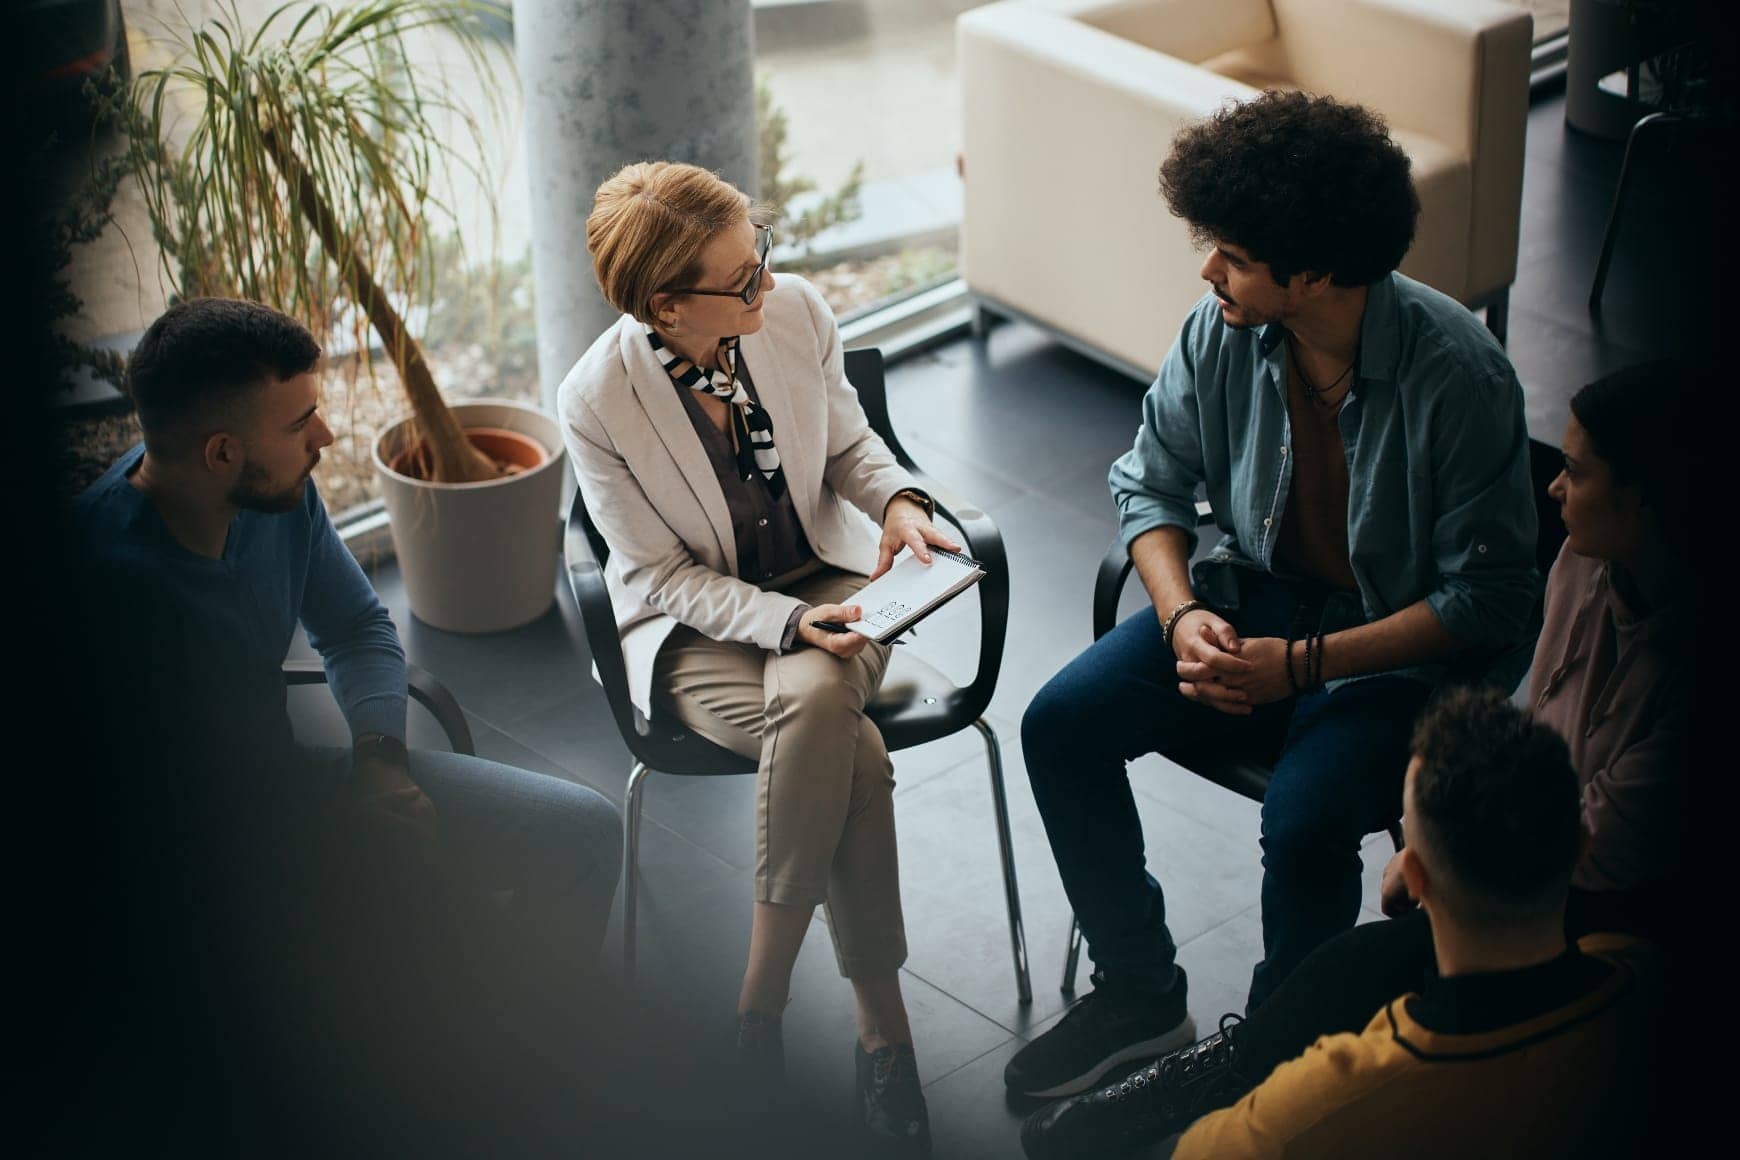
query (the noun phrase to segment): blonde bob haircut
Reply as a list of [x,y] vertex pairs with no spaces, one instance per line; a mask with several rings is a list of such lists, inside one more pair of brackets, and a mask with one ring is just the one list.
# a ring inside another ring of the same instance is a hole
[[747,217],[759,224],[766,224],[767,210],[710,171],[686,163],[644,162],[626,165],[597,188],[593,209],[587,220],[587,248],[592,257],[595,277],[605,299],[615,308],[650,326],[656,322],[652,301],[657,294],[691,286],[701,275],[701,251],[720,231],[738,225]]

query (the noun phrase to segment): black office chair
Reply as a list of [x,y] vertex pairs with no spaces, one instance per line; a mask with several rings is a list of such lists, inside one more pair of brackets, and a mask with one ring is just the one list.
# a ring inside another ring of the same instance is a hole
[[[426,708],[444,731],[454,752],[475,757],[475,748],[469,725],[456,699],[432,674],[414,665],[407,665],[407,684],[410,697]],[[286,660],[282,666],[286,685],[292,687],[327,683],[327,675],[320,660]]]
[[[982,615],[979,666],[970,684],[960,687],[904,649],[895,649],[883,685],[866,709],[892,752],[941,739],[969,726],[979,730],[986,747],[1019,1001],[1026,1005],[1032,998],[998,738],[984,716],[997,680],[1007,627],[1009,585],[1006,555],[998,528],[984,512],[920,470],[896,437],[888,414],[881,351],[867,348],[845,352],[845,374],[856,389],[870,425],[901,464],[936,502],[938,514],[959,528],[969,553],[983,564],[987,575],[977,586]],[[568,575],[597,670],[619,732],[634,758],[624,801],[624,972],[632,978],[636,951],[638,833],[644,780],[650,771],[701,777],[755,773],[758,763],[719,747],[663,717],[648,721],[631,702],[618,632],[602,570],[609,550],[576,491],[566,527],[565,554]]]
[[[1529,439],[1530,469],[1538,521],[1537,564],[1543,578],[1554,562],[1566,535],[1556,504],[1547,494],[1547,488],[1560,471],[1563,459],[1560,450],[1537,440]],[[1208,755],[1191,756],[1191,772],[1252,801],[1262,803],[1273,768],[1269,763],[1239,757]],[[1099,565],[1093,600],[1093,631],[1096,642],[1115,626],[1120,593],[1134,566],[1121,539],[1114,541]],[[1082,941],[1078,920],[1072,915],[1062,985],[1064,994],[1073,994]],[[1404,841],[1399,822],[1392,822],[1386,829],[1396,849],[1400,849]],[[1208,502],[1197,503],[1198,526],[1213,522]]]

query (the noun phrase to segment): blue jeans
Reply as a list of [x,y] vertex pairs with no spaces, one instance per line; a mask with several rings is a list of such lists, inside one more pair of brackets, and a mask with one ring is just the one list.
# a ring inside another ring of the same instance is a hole
[[[1025,763],[1060,874],[1097,966],[1111,974],[1169,988],[1175,976],[1175,946],[1166,925],[1163,889],[1146,869],[1144,840],[1126,769],[1128,760],[1155,751],[1189,768],[1193,754],[1229,752],[1274,764],[1261,823],[1264,958],[1255,966],[1248,1003],[1253,1009],[1317,945],[1356,922],[1361,892],[1360,840],[1397,818],[1413,722],[1432,690],[1427,683],[1403,677],[1377,677],[1259,707],[1249,716],[1231,716],[1184,698],[1156,613],[1148,608],[1130,617],[1071,662],[1039,692],[1024,714],[1022,734]],[[1241,605],[1226,617],[1244,637],[1286,636],[1301,606],[1315,599],[1309,590],[1261,573],[1241,577]]]
[[[419,750],[410,752],[410,775],[436,807],[442,860],[459,881],[471,888],[491,892],[512,891],[512,905],[526,916],[528,926],[562,959],[584,962],[594,957],[601,943],[620,872],[622,851],[621,820],[616,806],[594,790],[571,781],[452,752]],[[332,778],[332,788],[350,773],[350,751],[323,747],[306,750],[319,773]]]

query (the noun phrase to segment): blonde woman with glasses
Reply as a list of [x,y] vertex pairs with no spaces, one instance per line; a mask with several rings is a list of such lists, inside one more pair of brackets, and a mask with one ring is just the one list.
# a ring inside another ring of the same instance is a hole
[[671,717],[714,743],[757,760],[755,899],[749,958],[737,1006],[738,1059],[751,1080],[772,1088],[784,1077],[780,1021],[798,951],[817,904],[826,904],[838,963],[857,995],[857,1081],[866,1126],[910,1155],[928,1155],[930,1133],[897,972],[905,958],[889,754],[864,708],[882,681],[889,649],[819,625],[857,619],[853,595],[905,548],[928,563],[931,546],[960,547],[931,523],[932,505],[870,427],[843,369],[841,340],[831,311],[810,283],[768,270],[772,233],[749,198],[711,173],[690,165],[659,162],[628,165],[600,186],[586,227],[595,274],[604,298],[624,313],[569,372],[558,394],[566,441],[588,510],[611,550],[606,569],[633,699],[644,714]]

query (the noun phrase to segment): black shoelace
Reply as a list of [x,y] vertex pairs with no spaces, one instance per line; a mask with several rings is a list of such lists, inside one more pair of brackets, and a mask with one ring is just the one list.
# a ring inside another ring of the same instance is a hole
[[[1233,1061],[1232,1032],[1244,1019],[1235,1013],[1226,1013],[1221,1016],[1219,1030],[1216,1034],[1187,1047],[1171,1052],[1105,1089],[1104,1093],[1117,1103],[1135,1096],[1150,1094],[1149,1089],[1172,1091],[1229,1070]],[[1156,1110],[1170,1118],[1175,1110],[1168,1104]]]

